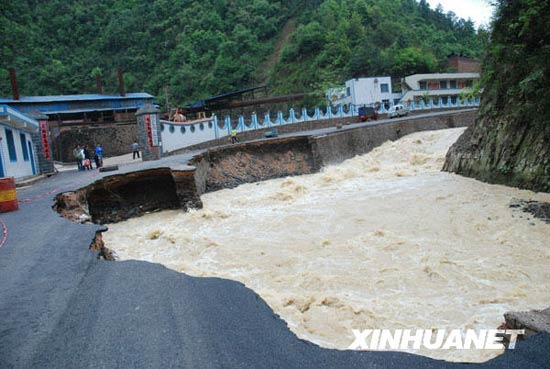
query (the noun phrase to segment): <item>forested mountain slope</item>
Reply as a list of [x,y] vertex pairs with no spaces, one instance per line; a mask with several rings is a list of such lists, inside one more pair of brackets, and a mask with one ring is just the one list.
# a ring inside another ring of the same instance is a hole
[[[271,84],[273,93],[308,92],[319,91],[328,86],[341,83],[347,78],[379,74],[401,75],[442,70],[447,55],[455,52],[479,58],[487,32],[476,32],[472,23],[430,8],[425,1],[405,0],[279,0],[157,0],[151,1],[125,0],[84,1],[80,0],[6,0],[0,4],[0,96],[11,96],[7,67],[16,67],[21,95],[67,94],[96,92],[94,72],[101,72],[106,92],[117,92],[116,71],[119,67],[125,71],[126,91],[146,91],[157,96],[159,102],[164,102],[166,94],[171,103],[183,103],[240,88],[249,87],[266,81]],[[290,36],[280,34],[289,21],[293,32]]]

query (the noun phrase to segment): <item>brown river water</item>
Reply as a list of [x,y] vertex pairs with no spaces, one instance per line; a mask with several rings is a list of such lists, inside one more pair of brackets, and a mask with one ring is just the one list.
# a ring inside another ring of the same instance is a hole
[[[448,148],[462,134],[463,128],[411,134],[395,142],[387,142],[369,153],[326,168],[320,173],[248,184],[203,195],[204,209],[190,212],[163,211],[111,225],[104,235],[106,246],[116,251],[122,260],[135,259],[158,263],[193,276],[214,276],[240,281],[259,294],[299,337],[324,347],[346,349],[353,341],[352,329],[495,329],[502,323],[504,312],[547,308],[550,304],[550,225],[508,206],[513,199],[550,201],[550,195],[485,183],[440,171]],[[454,361],[482,362],[501,354],[498,350],[422,350],[412,351],[430,357]]]

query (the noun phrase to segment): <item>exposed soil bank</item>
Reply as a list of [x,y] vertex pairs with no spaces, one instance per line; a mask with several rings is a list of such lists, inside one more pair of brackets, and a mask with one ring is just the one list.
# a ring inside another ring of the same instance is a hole
[[118,260],[118,255],[112,250],[106,247],[103,238],[102,233],[106,230],[96,231],[96,235],[90,246],[90,250],[94,251],[94,252],[98,253],[98,257],[106,260],[113,261]]
[[158,168],[105,177],[88,186],[75,191],[57,194],[54,209],[62,215],[73,221],[80,222],[90,221],[101,224],[117,222],[149,212],[164,209],[177,209],[202,208],[202,203],[196,190],[193,170],[183,171],[178,171],[167,168]]
[[542,310],[535,310],[527,312],[507,312],[505,315],[505,324],[500,328],[505,329],[525,329],[525,335],[521,336],[520,339],[525,339],[538,333],[543,332],[550,333],[550,308]]
[[193,158],[190,164],[196,167],[195,176],[196,186],[200,194],[226,188],[232,188],[244,183],[257,182],[275,178],[293,175],[309,174],[318,171],[313,160],[310,139],[306,137],[292,137],[273,140],[252,142],[228,147],[215,148]]

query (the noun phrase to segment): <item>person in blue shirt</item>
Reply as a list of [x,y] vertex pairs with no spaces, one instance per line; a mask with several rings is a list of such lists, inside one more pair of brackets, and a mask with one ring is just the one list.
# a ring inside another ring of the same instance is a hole
[[94,159],[96,164],[97,169],[98,168],[102,167],[103,163],[102,159],[103,157],[103,150],[102,146],[98,143],[99,144],[96,144]]

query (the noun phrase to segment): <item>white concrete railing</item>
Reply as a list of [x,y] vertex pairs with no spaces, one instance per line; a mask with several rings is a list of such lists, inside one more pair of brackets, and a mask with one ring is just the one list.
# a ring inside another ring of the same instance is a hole
[[[211,117],[182,123],[161,120],[161,140],[163,153],[167,153],[205,142],[225,137],[230,136],[233,125],[231,117],[227,116],[222,120],[215,115]],[[299,114],[291,108],[286,116],[280,111],[273,117],[268,113],[264,114],[263,119],[253,113],[247,121],[243,116],[238,117],[235,129],[239,132],[245,132],[260,129],[276,127],[289,124],[297,124],[310,121],[357,116],[358,107],[350,106],[349,110],[345,111],[343,107],[335,108],[328,108],[324,111],[319,108],[315,109],[311,116],[304,107]],[[458,98],[456,103],[451,103],[451,98],[447,98],[447,103],[443,103],[442,97],[435,103],[432,99],[427,103],[422,102],[414,104],[412,101],[408,108],[412,111],[479,106],[479,98],[461,102]],[[383,114],[389,111],[382,105],[378,112]]]

